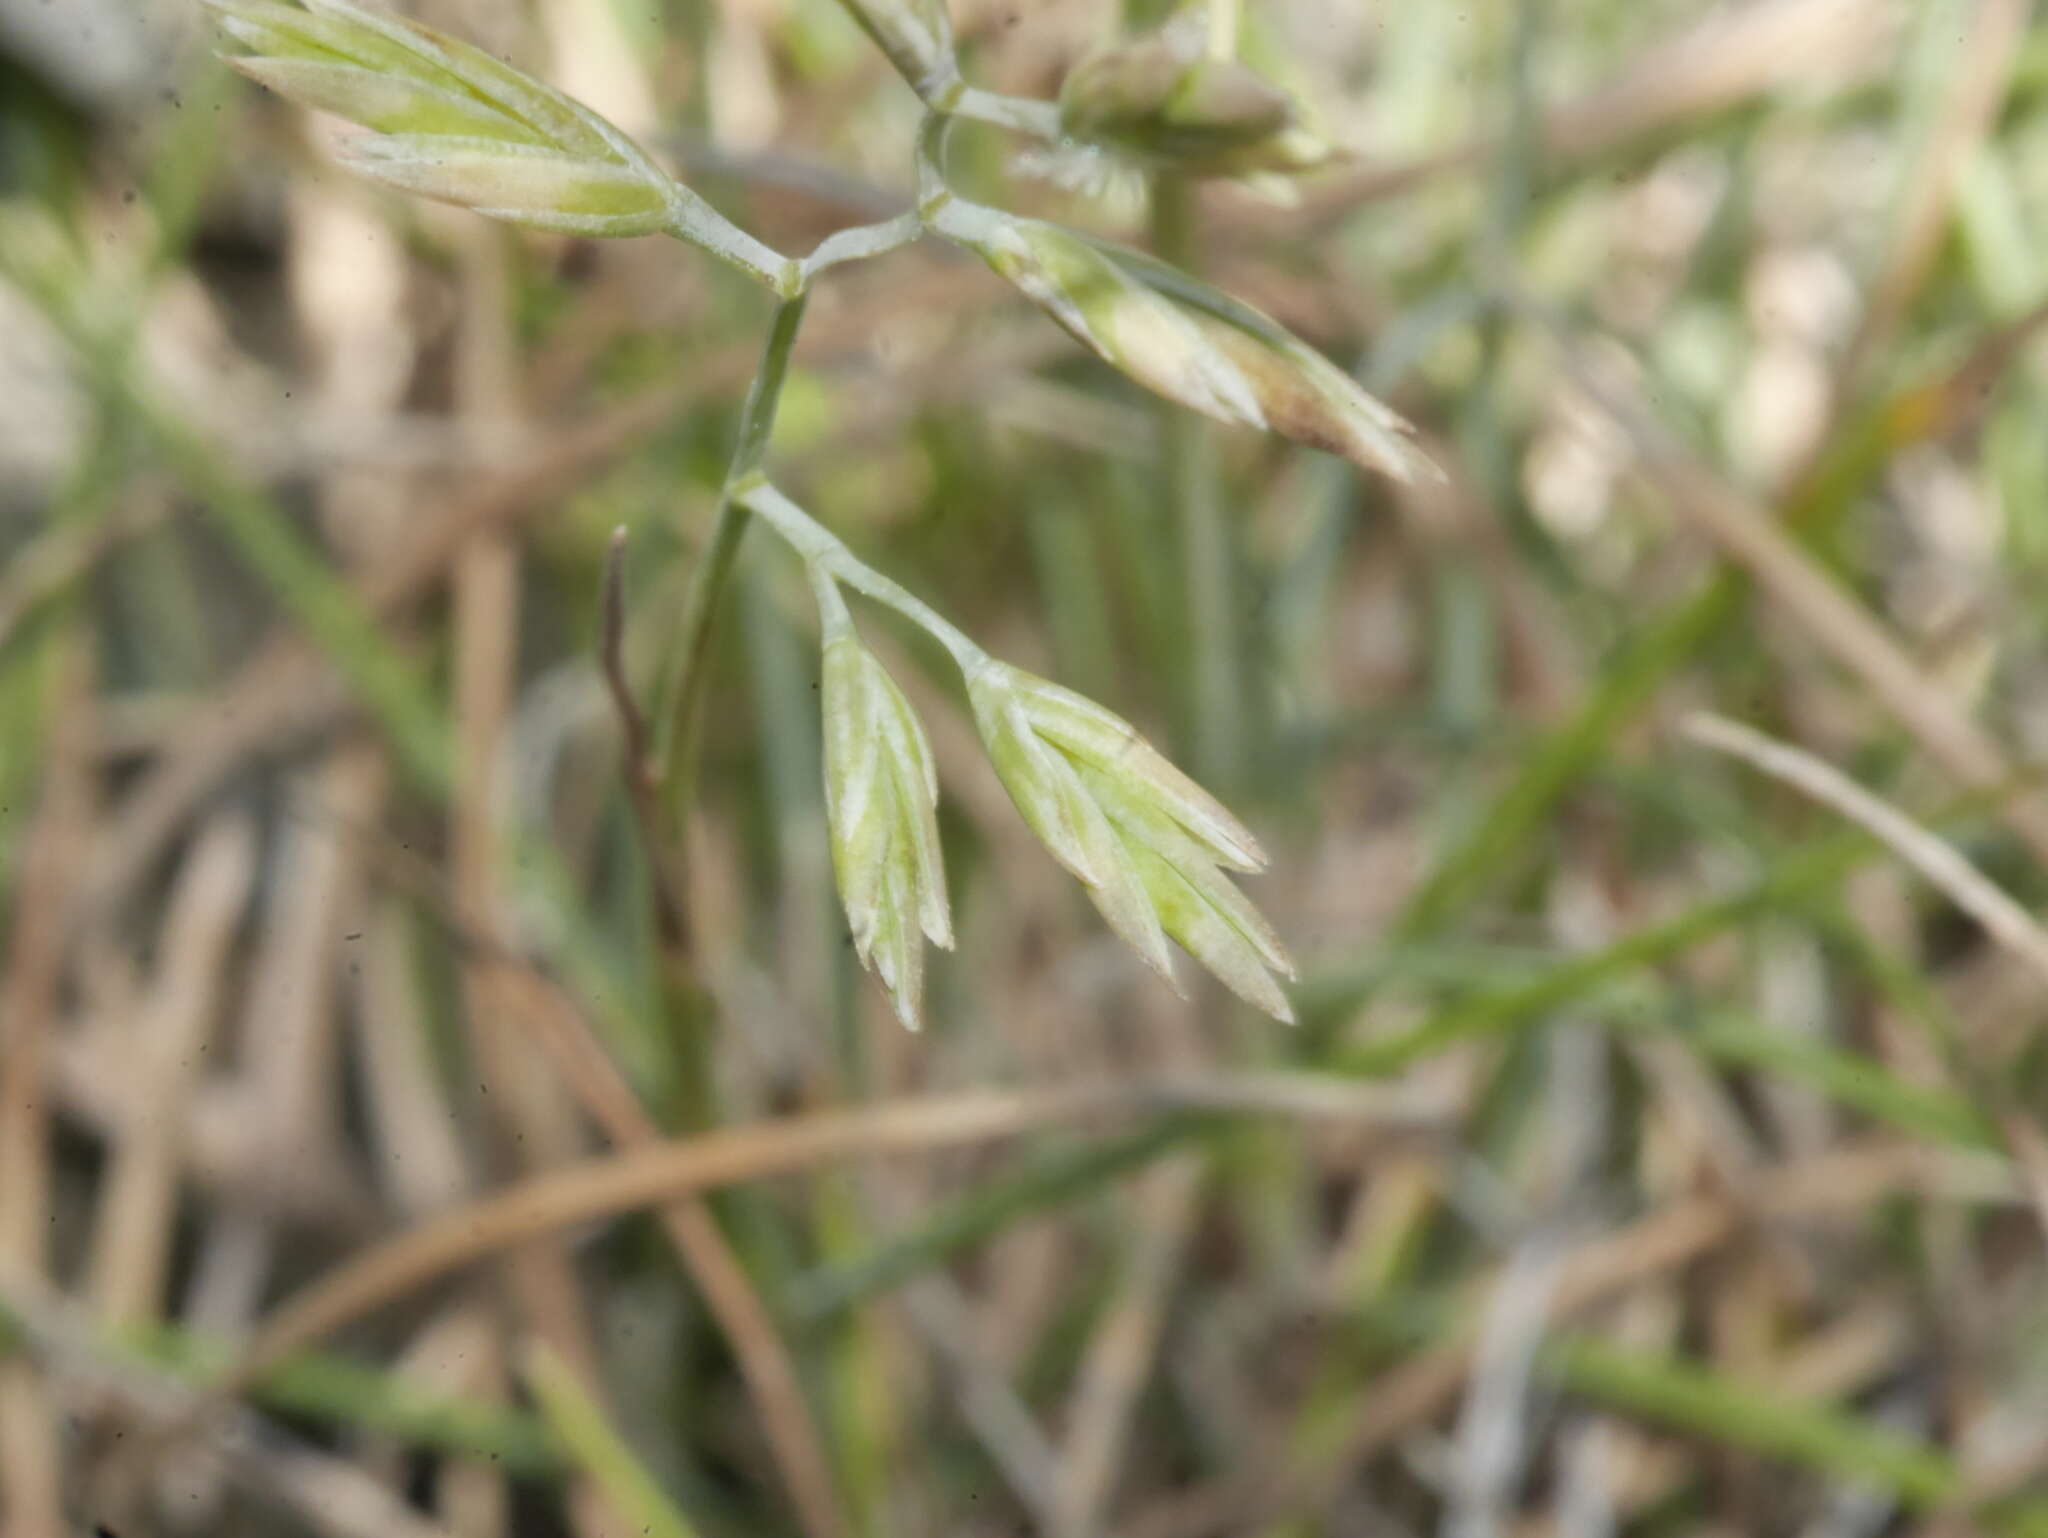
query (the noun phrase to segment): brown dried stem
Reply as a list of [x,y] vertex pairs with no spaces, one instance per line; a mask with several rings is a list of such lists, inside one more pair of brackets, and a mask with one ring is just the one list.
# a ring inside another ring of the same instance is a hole
[[469,1206],[443,1213],[330,1273],[278,1309],[215,1391],[218,1397],[241,1393],[279,1360],[441,1275],[568,1228],[737,1184],[858,1158],[913,1153],[1003,1139],[1094,1118],[1199,1111],[1333,1118],[1384,1133],[1429,1131],[1439,1125],[1440,1109],[1417,1095],[1308,1075],[1273,1073],[1093,1081],[1071,1086],[900,1100],[852,1110],[820,1112],[711,1132],[686,1141],[662,1143],[532,1177]]

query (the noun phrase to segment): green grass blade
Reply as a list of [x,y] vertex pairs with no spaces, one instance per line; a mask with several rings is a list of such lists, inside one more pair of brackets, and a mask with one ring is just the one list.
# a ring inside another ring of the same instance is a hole
[[1700,1025],[1679,1031],[1676,1038],[1717,1064],[1759,1069],[1809,1086],[1869,1116],[1931,1140],[1974,1149],[1994,1149],[2001,1146],[1993,1128],[1967,1097],[1912,1085],[1862,1055],[1821,1042],[1800,1039],[1757,1021],[1722,1012]]
[[[1746,1385],[1679,1359],[1574,1337],[1551,1345],[1544,1358],[1549,1371],[1569,1390],[1606,1405],[1693,1434],[1883,1491],[1916,1511],[1937,1509],[1964,1496],[1964,1480],[1950,1457],[1921,1439],[1871,1424],[1867,1419],[1828,1404],[1794,1400],[1769,1387]],[[2034,1538],[2048,1532],[2048,1501],[2010,1502],[1985,1516],[1998,1531]]]
[[1171,1117],[1138,1132],[1040,1156],[1015,1173],[984,1182],[977,1190],[952,1202],[912,1230],[861,1255],[798,1278],[785,1300],[789,1313],[804,1324],[833,1318],[934,1268],[1022,1220],[1093,1194],[1119,1177],[1140,1168],[1216,1122],[1213,1117]]
[[658,1485],[559,1357],[543,1345],[535,1344],[527,1360],[524,1376],[548,1425],[569,1455],[599,1486],[628,1524],[628,1529],[653,1538],[696,1538],[696,1528]]

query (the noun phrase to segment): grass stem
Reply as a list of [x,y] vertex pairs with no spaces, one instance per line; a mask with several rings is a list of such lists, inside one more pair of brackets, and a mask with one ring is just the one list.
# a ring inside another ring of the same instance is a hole
[[[1189,722],[1193,765],[1198,778],[1225,793],[1242,780],[1245,726],[1237,579],[1238,554],[1222,497],[1215,437],[1205,420],[1174,403],[1159,401],[1162,492],[1180,545],[1191,678]],[[1153,178],[1152,231],[1156,252],[1162,259],[1193,272],[1199,260],[1194,186],[1186,177],[1163,173]]]
[[759,471],[774,424],[795,343],[809,296],[801,291],[778,306],[742,414],[738,437],[721,493],[712,531],[684,601],[674,680],[667,692],[673,704],[664,714],[667,739],[658,749],[665,765],[664,779],[670,838],[677,836],[693,796],[703,708],[718,611],[732,574],[750,515],[736,490]]

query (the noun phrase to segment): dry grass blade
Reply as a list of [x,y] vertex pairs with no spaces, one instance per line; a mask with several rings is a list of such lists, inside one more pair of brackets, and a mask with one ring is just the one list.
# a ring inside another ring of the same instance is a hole
[[117,1138],[117,1148],[101,1201],[93,1260],[93,1289],[100,1315],[110,1323],[127,1324],[158,1317],[169,1269],[189,1096],[197,1082],[222,987],[228,948],[241,921],[254,877],[257,851],[255,829],[240,815],[225,814],[203,834],[172,902],[162,944],[163,959],[147,1011],[134,1025],[137,1081],[142,1087]]
[[[282,837],[269,860],[282,896],[262,914],[237,1038],[222,1055],[237,1065],[232,1078],[217,1087],[240,1135],[239,1159],[255,1170],[291,1169],[297,1178],[342,1191],[358,1190],[329,1092],[338,1066],[339,1013],[332,979],[340,972],[346,934],[362,899],[362,864],[354,847],[326,838],[320,830],[299,823]],[[226,1207],[209,1213],[198,1260],[185,1290],[188,1323],[229,1338],[244,1331],[260,1304],[277,1252],[277,1213]],[[361,744],[344,745],[299,788],[354,822],[374,821],[381,810],[386,779],[381,754]]]
[[1230,1077],[1160,1078],[1011,1092],[981,1092],[816,1114],[725,1130],[540,1175],[467,1207],[437,1217],[333,1272],[281,1306],[265,1324],[219,1392],[236,1394],[285,1356],[438,1276],[569,1228],[729,1185],[794,1173],[828,1162],[920,1152],[997,1140],[1098,1117],[1233,1108],[1264,1112],[1292,1105],[1309,1115],[1335,1115],[1369,1129],[1418,1131],[1434,1125],[1430,1110],[1371,1086],[1359,1086],[1340,1101],[1315,1080],[1280,1074],[1253,1076],[1238,1094]]
[[61,1447],[52,1410],[55,1394],[40,1372],[25,1360],[12,1359],[0,1364],[0,1474],[5,1480],[5,1503],[0,1512],[7,1519],[8,1531],[29,1538],[58,1538],[64,1531]]
[[[0,1157],[0,1282],[12,1287],[42,1283],[53,1217],[49,1095],[51,1046],[58,1015],[63,971],[62,911],[92,812],[89,749],[92,675],[91,650],[79,637],[66,637],[61,649],[51,726],[53,741],[37,812],[27,840],[16,921],[4,949],[6,969],[0,987]],[[18,1359],[0,1360],[0,1525],[31,1538],[55,1538],[63,1530],[62,1467],[55,1398],[30,1362]]]
[[415,978],[411,974],[404,917],[397,902],[386,899],[375,904],[362,937],[363,958],[358,978],[354,1048],[364,1095],[368,1140],[379,1181],[391,1205],[403,1216],[414,1217],[459,1200],[475,1186],[449,1102],[437,1077],[430,1049],[430,1029]]
[[[518,685],[518,650],[524,587],[520,551],[503,528],[479,527],[461,544],[451,561],[454,790],[449,809],[449,861],[455,908],[466,930],[495,946],[507,932],[507,787],[502,762]],[[549,1167],[576,1158],[583,1142],[568,1095],[552,1073],[503,1028],[508,1011],[497,971],[480,955],[464,960],[457,983],[470,1055],[478,1076],[491,1155],[498,1167],[515,1171]],[[455,361],[455,402],[462,426],[477,433],[484,423],[518,419],[507,311],[509,277],[504,249],[485,232],[469,229],[459,254],[466,279]],[[509,1299],[519,1319],[593,1398],[602,1395],[599,1352],[582,1280],[561,1244],[546,1242],[523,1246],[506,1257]],[[572,1512],[591,1492],[578,1488],[569,1495]],[[577,1527],[590,1526],[579,1511]]]
[[1558,1236],[1539,1232],[1516,1248],[1483,1311],[1465,1395],[1452,1436],[1453,1451],[1446,1492],[1448,1531],[1473,1534],[1500,1531],[1508,1519],[1526,1458],[1532,1380],[1566,1250]]
[[1209,1177],[1201,1160],[1183,1157],[1154,1171],[1130,1197],[1140,1205],[1122,1289],[1092,1341],[1073,1391],[1051,1529],[1054,1538],[1088,1538],[1103,1530],[1102,1514],[1113,1499],[1117,1475],[1125,1465],[1135,1404],[1151,1377],[1173,1285],[1197,1219]]
[[1979,923],[1989,935],[2029,966],[2048,984],[2048,933],[2014,899],[1970,864],[1955,848],[1815,756],[1732,720],[1705,712],[1686,716],[1679,728],[1693,741],[1731,755],[1800,790],[1869,832]]
[[1059,1475],[1058,1453],[1049,1437],[996,1363],[974,1338],[973,1319],[958,1289],[948,1279],[929,1276],[912,1280],[903,1288],[903,1305],[914,1327],[941,1359],[960,1405],[960,1411],[1021,1505],[1040,1529],[1050,1531],[1054,1525]]
[[[1938,889],[2048,985],[2048,932],[2015,900],[1947,843],[1815,756],[1722,717],[1702,713],[1687,717],[1680,727],[1693,741],[1739,758],[1763,772],[1797,788],[1867,831]],[[2048,1232],[2048,1141],[2023,1109],[2005,1108],[1998,1119],[2031,1189],[2044,1232]]]

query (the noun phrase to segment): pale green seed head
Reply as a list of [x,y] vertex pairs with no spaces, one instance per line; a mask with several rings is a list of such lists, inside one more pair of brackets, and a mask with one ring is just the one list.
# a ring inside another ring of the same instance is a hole
[[242,73],[301,106],[333,114],[372,131],[345,144],[339,156],[348,168],[387,185],[512,222],[583,236],[636,236],[670,229],[695,201],[622,132],[586,107],[473,46],[396,15],[346,0],[205,0],[226,33],[249,51],[228,61]]
[[[629,164],[646,158],[619,130],[578,102],[473,45],[387,11],[348,0],[303,0],[303,7],[274,0],[204,0],[226,31],[247,47],[251,59],[278,58],[353,65],[385,79],[421,85],[474,102],[514,126],[509,136],[527,138],[573,157]],[[338,103],[306,102],[369,127],[380,126],[345,98]]]
[[1414,428],[1320,354],[1268,317],[1184,273],[1135,252],[1099,243],[1048,222],[992,214],[948,232],[974,247],[994,269],[1105,361],[1154,392],[1225,423],[1265,429],[1341,456],[1402,482],[1442,477],[1414,442]]
[[464,92],[423,79],[407,78],[344,61],[302,57],[246,56],[227,61],[241,73],[301,106],[338,115],[384,134],[453,136],[546,148],[546,140],[529,125]]
[[1294,441],[1344,457],[1363,468],[1376,470],[1401,483],[1443,479],[1441,470],[1416,444],[1414,427],[1310,346],[1285,334],[1275,337],[1253,333],[1216,316],[1204,314],[1197,321],[1214,346],[1233,361],[1252,388],[1272,430]]
[[1001,781],[1036,836],[1068,871],[1079,879],[1111,928],[1162,976],[1173,982],[1173,969],[1163,930],[1109,823],[1080,778],[1074,761],[1040,733],[1024,687],[1032,676],[1000,663],[990,663],[969,678],[970,698],[984,744]]
[[835,874],[859,957],[880,975],[905,1026],[921,1027],[924,968],[923,939],[950,950],[953,940],[936,819],[937,778],[928,740],[908,700],[858,637],[835,588],[822,578],[818,589],[825,630],[821,683],[826,807]]
[[1080,879],[1112,928],[1170,982],[1173,975],[1165,938],[1172,938],[1248,1002],[1286,1022],[1294,1017],[1278,981],[1295,973],[1274,931],[1223,874],[1223,867],[1252,870],[1265,863],[1256,841],[1229,812],[1162,757],[1128,723],[1082,696],[1018,669],[994,662],[970,677],[969,690],[978,726],[998,775],[1030,827],[1060,863]]
[[1333,153],[1328,143],[1306,127],[1293,97],[1245,63],[1208,56],[1201,27],[1175,23],[1088,56],[1075,67],[1064,81],[1060,101],[1062,126],[1071,137],[1176,173],[1204,176],[1303,171],[1327,161]]
[[1298,974],[1276,932],[1225,874],[1211,847],[1192,835],[1167,806],[1132,792],[1127,782],[1088,767],[1082,774],[1116,833],[1166,933],[1248,1003],[1288,1024],[1295,1016],[1279,981]]
[[1265,868],[1267,861],[1254,836],[1230,812],[1149,744],[1130,723],[1085,697],[1045,679],[1014,670],[1015,688],[1026,698],[1028,715],[1037,733],[1079,764],[1131,789],[1134,800],[1155,806],[1199,842],[1216,861],[1247,873]]
[[1089,244],[1056,225],[1027,219],[1004,219],[979,249],[990,265],[1108,363],[1152,391],[1218,420],[1262,429],[1267,424],[1254,392],[1235,361],[1213,344],[1185,309],[1128,273]]
[[673,215],[664,189],[629,169],[614,164],[572,159],[543,148],[424,134],[362,136],[338,148],[337,160],[355,173],[406,192],[468,208],[488,217],[560,233],[591,237],[625,237],[657,233],[667,228]]

